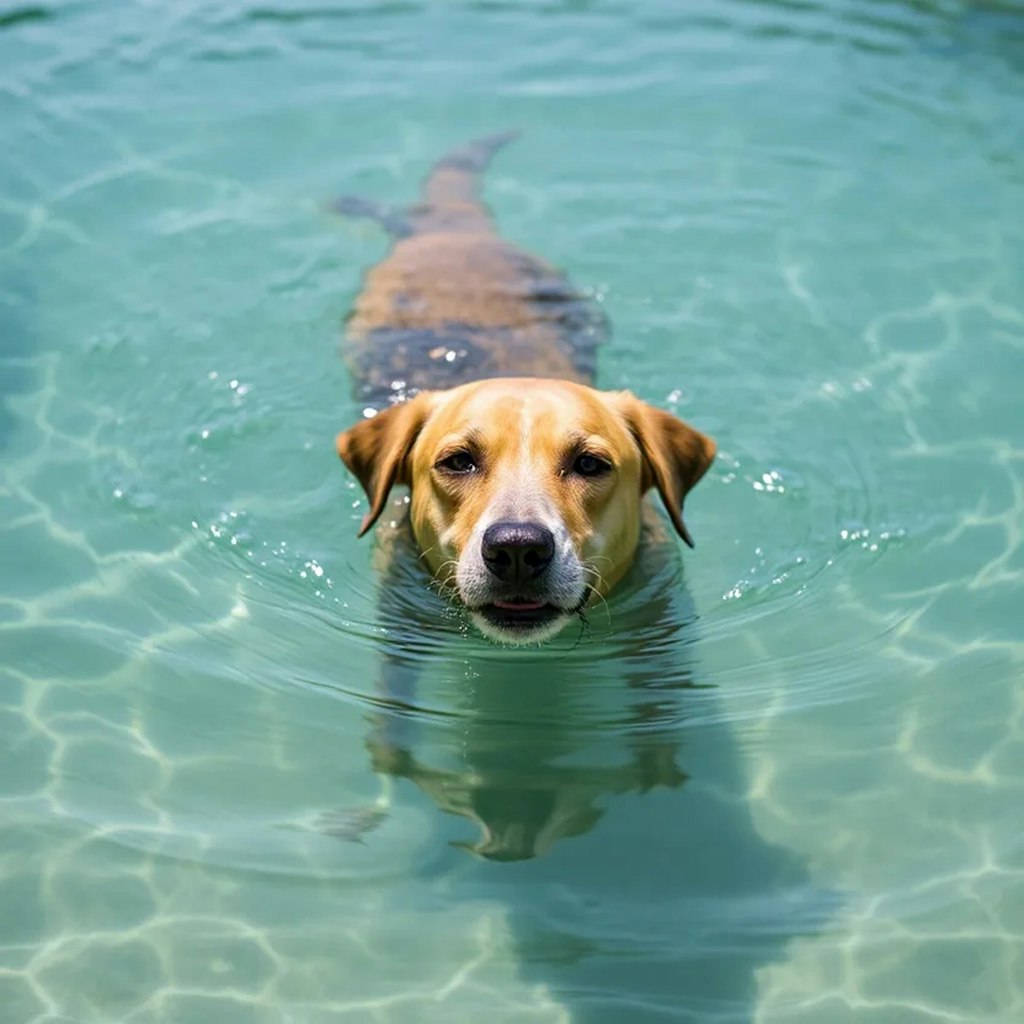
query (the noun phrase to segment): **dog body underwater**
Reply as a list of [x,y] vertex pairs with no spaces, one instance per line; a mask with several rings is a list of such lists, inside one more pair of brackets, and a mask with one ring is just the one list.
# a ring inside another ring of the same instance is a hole
[[558,271],[500,238],[480,197],[480,175],[497,149],[514,136],[502,135],[478,140],[442,158],[425,178],[419,204],[398,212],[365,200],[341,199],[334,205],[340,213],[373,217],[395,237],[389,256],[369,271],[348,321],[343,351],[368,417],[337,437],[337,452],[365,490],[370,506],[360,532],[365,533],[381,515],[396,484],[410,487],[409,522],[419,553],[438,582],[458,597],[481,632],[504,644],[536,643],[551,637],[591,602],[605,598],[632,565],[640,541],[645,492],[656,488],[677,534],[693,546],[682,516],[684,497],[706,472],[715,454],[714,442],[689,424],[626,393],[593,389],[597,349],[608,333],[603,313]]

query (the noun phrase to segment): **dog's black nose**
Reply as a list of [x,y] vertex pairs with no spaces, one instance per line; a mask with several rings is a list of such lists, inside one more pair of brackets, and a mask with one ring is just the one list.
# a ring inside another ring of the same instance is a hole
[[538,523],[506,521],[494,523],[485,530],[482,540],[482,557],[489,571],[501,581],[516,584],[520,584],[537,579],[543,574],[553,559],[555,549],[554,536],[550,530]]

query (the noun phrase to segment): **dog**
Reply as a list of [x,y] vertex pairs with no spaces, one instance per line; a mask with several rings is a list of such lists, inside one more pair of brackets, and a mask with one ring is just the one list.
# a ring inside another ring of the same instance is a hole
[[368,272],[347,323],[343,351],[367,416],[336,438],[337,453],[364,489],[370,507],[359,532],[362,537],[380,517],[396,484],[409,487],[408,520],[420,556],[441,588],[457,597],[483,635],[503,645],[537,644],[553,637],[591,604],[606,598],[632,565],[640,542],[647,491],[657,490],[676,533],[692,548],[693,541],[683,519],[683,500],[709,469],[716,451],[715,441],[691,425],[624,392],[603,392],[593,388],[597,349],[607,336],[607,324],[597,305],[554,268],[501,238],[480,195],[481,177],[492,157],[514,133],[475,140],[438,160],[423,183],[418,204],[396,211],[366,200],[345,198],[333,204],[339,213],[375,218],[395,239],[388,257]]

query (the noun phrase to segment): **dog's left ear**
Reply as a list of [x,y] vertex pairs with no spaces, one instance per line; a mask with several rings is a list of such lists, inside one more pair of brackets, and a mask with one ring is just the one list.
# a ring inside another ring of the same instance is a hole
[[641,487],[644,492],[652,486],[657,488],[667,512],[679,536],[692,548],[694,543],[682,517],[684,497],[705,474],[714,459],[716,448],[714,440],[673,415],[642,402],[627,392],[622,395],[626,419],[645,461]]
[[432,393],[424,392],[407,401],[388,408],[337,435],[336,446],[339,456],[361,484],[371,505],[357,536],[363,536],[381,515],[393,486],[411,483],[408,467],[408,456],[432,408]]

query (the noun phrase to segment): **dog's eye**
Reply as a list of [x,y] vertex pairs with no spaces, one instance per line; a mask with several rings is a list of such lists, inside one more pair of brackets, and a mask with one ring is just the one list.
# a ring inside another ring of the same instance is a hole
[[573,472],[584,477],[597,477],[610,471],[612,467],[606,460],[594,455],[584,453],[577,456],[572,466]]
[[453,474],[468,474],[476,471],[477,465],[472,455],[466,451],[457,451],[437,462],[434,467]]

